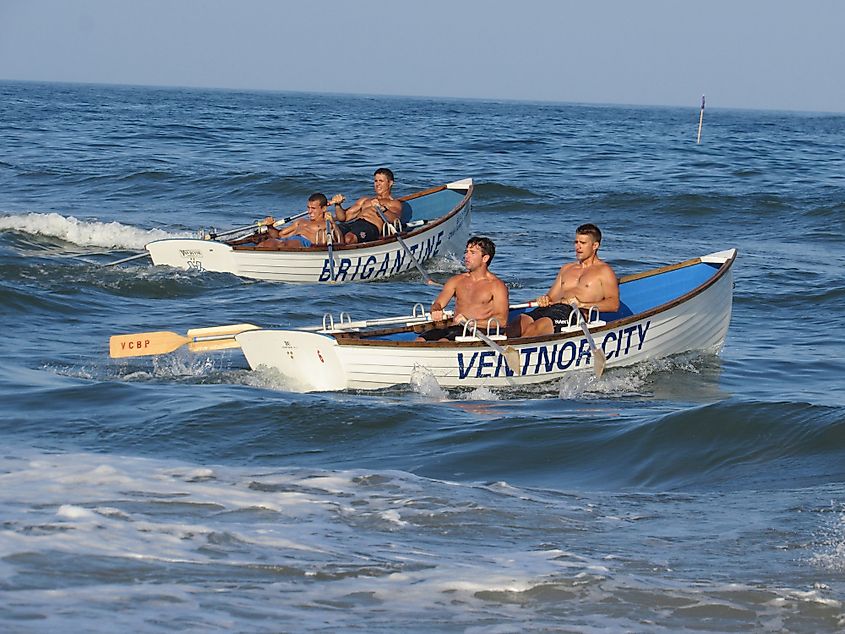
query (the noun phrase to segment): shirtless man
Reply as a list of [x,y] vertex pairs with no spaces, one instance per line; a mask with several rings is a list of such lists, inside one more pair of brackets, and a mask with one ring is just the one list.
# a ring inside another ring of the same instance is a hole
[[576,261],[562,266],[548,293],[536,299],[540,307],[523,315],[509,327],[508,333],[510,337],[533,336],[558,332],[569,325],[569,318],[572,310],[570,305],[574,302],[578,308],[588,309],[593,306],[604,312],[613,312],[619,309],[619,290],[616,275],[608,264],[599,259],[598,255],[601,239],[601,233],[598,227],[592,224],[584,224],[577,228],[574,242]]
[[337,226],[341,233],[345,244],[353,244],[361,242],[378,240],[382,237],[383,221],[376,210],[378,206],[387,220],[392,223],[401,217],[402,202],[394,198],[391,191],[394,183],[394,175],[390,169],[382,167],[376,170],[374,174],[374,186],[375,196],[361,198],[345,210],[341,205],[345,198],[339,195],[333,197],[333,201],[339,198],[339,202],[334,202]]
[[495,318],[502,327],[506,327],[509,309],[509,296],[507,287],[497,276],[487,269],[495,254],[495,244],[487,237],[471,237],[467,243],[464,259],[467,272],[453,276],[446,283],[431,307],[431,319],[440,322],[443,318],[443,310],[454,295],[456,301],[454,316],[445,327],[432,329],[421,333],[419,340],[425,341],[452,340],[463,332],[463,322],[474,319],[481,330],[487,327],[488,319]]
[[[269,237],[258,243],[257,248],[264,249],[276,250],[288,247],[308,247],[325,243],[326,223],[326,215],[329,202],[323,193],[314,193],[307,200],[308,217],[298,219],[289,225],[279,230],[274,229],[271,222],[268,232]],[[332,205],[342,199],[341,195],[332,198]]]

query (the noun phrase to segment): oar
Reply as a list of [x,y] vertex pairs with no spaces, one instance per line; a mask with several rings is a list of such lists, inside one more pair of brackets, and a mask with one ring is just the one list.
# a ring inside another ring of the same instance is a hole
[[186,337],[175,332],[163,331],[116,335],[110,336],[110,357],[118,358],[157,355],[171,352],[188,343],[190,350],[195,352],[240,347],[234,339],[235,335],[248,330],[258,329],[260,327],[250,324],[235,324],[187,330]]
[[601,377],[604,371],[606,363],[606,356],[603,350],[598,348],[580,311],[575,302],[571,302],[571,306],[577,315],[578,321],[586,337],[594,359],[594,370],[597,378]]
[[[412,262],[425,279],[427,284],[441,286],[437,282],[436,283],[421,266],[409,248],[401,237],[398,232],[394,235],[399,243],[401,245]],[[383,212],[383,208],[379,204],[375,204],[374,209],[384,223],[389,224]]]
[[[210,233],[208,239],[215,239],[220,237],[234,234],[253,229],[257,226],[262,227],[264,222],[260,221],[253,224],[219,233]],[[274,222],[273,221],[272,226],[277,228],[292,221],[293,220],[307,215],[308,211],[304,211]]]
[[[214,234],[209,234],[202,239],[212,240],[220,237],[239,233],[263,225],[259,222],[237,228]],[[101,265],[104,267],[114,266],[138,259],[151,256],[148,251],[115,261]],[[281,226],[290,222],[307,214],[309,212],[305,211],[274,222],[272,226],[276,227]]]
[[[475,326],[473,330],[473,335],[504,357],[508,366],[517,376],[521,375],[519,351],[511,346],[503,347],[488,336],[481,332],[476,322]],[[466,323],[474,320],[468,320],[464,319],[461,323]]]
[[113,266],[145,257],[149,257],[150,253],[146,250],[145,252],[115,261],[101,265],[104,267],[108,267]]
[[[431,321],[430,313],[422,313],[424,314],[408,315],[353,321],[344,321],[325,323],[320,326],[309,326],[295,329],[310,332],[335,331],[340,331],[373,327],[378,326],[386,326],[399,324],[414,325]],[[452,311],[444,311],[444,319],[451,317]]]
[[327,213],[326,222],[326,239],[330,271],[330,279],[331,283],[335,283],[335,270],[333,252],[333,236],[331,224],[331,221]]

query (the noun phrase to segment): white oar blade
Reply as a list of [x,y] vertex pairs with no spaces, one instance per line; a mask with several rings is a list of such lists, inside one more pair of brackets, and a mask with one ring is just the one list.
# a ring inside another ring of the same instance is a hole
[[603,350],[597,347],[594,351],[594,368],[595,374],[597,378],[601,378],[606,366],[606,356]]
[[516,376],[521,376],[520,357],[519,351],[511,346],[507,346],[504,351],[505,360],[509,368],[513,371]]

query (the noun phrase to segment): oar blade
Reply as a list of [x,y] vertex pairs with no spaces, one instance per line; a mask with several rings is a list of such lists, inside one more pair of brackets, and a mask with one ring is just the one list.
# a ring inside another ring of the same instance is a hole
[[594,369],[596,377],[600,379],[604,372],[606,364],[606,356],[604,352],[601,348],[596,347],[593,352],[594,362]]
[[174,332],[162,331],[117,335],[110,337],[110,357],[117,358],[150,356],[171,353],[187,343],[190,350],[196,352],[238,347],[237,343],[234,339],[235,335],[248,330],[258,329],[259,326],[244,323],[191,329],[187,331],[187,337]]
[[520,357],[519,351],[511,346],[507,346],[504,350],[504,354],[507,365],[516,376],[521,376]]
[[172,352],[191,340],[189,338],[170,331],[158,331],[152,332],[117,335],[109,337],[110,358],[120,358],[157,355]]

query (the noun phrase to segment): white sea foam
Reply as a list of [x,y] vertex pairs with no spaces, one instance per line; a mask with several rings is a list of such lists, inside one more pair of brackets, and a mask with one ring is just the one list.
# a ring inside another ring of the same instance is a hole
[[57,213],[40,213],[33,212],[24,214],[15,214],[0,216],[0,230],[12,230],[54,238],[80,246],[118,249],[141,250],[150,241],[158,239],[190,236],[185,233],[170,233],[157,229],[142,229],[113,221],[106,223],[95,220],[81,220],[71,216],[64,216]]
[[499,395],[487,386],[479,386],[470,392],[464,397],[468,400],[480,400],[484,401],[493,400],[499,400]]
[[448,393],[439,384],[430,369],[422,365],[416,364],[411,371],[410,384],[413,391],[425,397],[440,401],[448,399]]
[[[675,574],[642,578],[645,550],[634,556],[611,556],[607,521],[621,514],[600,497],[587,510],[582,499],[495,482],[489,486],[436,481],[397,471],[235,467],[82,453],[7,455],[0,458],[0,602],[15,609],[0,617],[0,623],[21,625],[11,615],[42,614],[41,629],[108,631],[121,623],[128,630],[142,629],[153,612],[163,632],[190,621],[202,630],[227,629],[258,631],[379,628],[379,619],[424,623],[431,613],[437,621],[462,624],[468,632],[494,622],[513,632],[528,618],[540,629],[553,629],[563,601],[572,624],[583,620],[592,628],[635,630],[643,618],[684,619],[687,608],[730,619],[741,613],[771,625],[811,606],[829,620],[841,611],[841,603],[826,585],[802,589],[686,581]],[[594,608],[620,599],[633,620]],[[653,530],[625,526],[629,540],[653,539]],[[545,526],[543,543],[520,538],[537,525]],[[29,585],[24,593],[13,590],[21,577]]]

